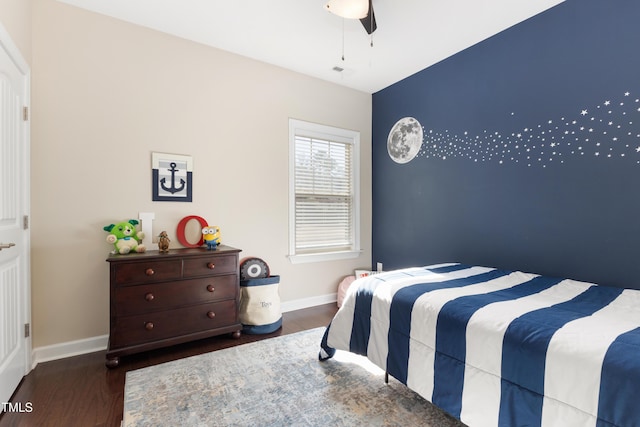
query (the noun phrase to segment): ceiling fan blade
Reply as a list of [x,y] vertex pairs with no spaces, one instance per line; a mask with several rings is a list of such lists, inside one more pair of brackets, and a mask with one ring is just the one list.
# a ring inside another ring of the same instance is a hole
[[373,9],[372,0],[369,0],[369,7],[368,12],[366,17],[359,19],[368,34],[372,34],[377,28],[374,11]]

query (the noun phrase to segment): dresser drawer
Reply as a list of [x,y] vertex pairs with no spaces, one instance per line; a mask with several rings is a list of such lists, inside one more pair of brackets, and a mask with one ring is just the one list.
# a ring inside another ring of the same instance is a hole
[[155,311],[169,309],[187,305],[230,299],[236,299],[238,294],[237,275],[226,275],[154,284],[147,284],[115,288],[116,315],[121,316],[147,313]]
[[120,263],[114,266],[115,270],[115,284],[120,285],[128,285],[138,283],[149,283],[180,278],[182,273],[182,261],[178,259],[174,260],[151,260],[144,262]]
[[212,254],[212,256],[184,259],[184,277],[196,277],[205,275],[220,274],[226,274],[236,272],[238,267],[237,264],[237,256],[233,255],[219,255],[217,256]]
[[232,299],[215,303],[203,304],[171,310],[140,315],[118,317],[110,338],[110,349],[155,341],[207,330],[210,330],[238,323],[236,301]]

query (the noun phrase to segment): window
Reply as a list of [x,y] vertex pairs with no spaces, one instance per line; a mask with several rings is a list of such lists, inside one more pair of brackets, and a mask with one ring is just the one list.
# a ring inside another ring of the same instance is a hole
[[289,127],[290,149],[290,260],[294,263],[358,257],[360,253],[359,238],[359,132],[352,131],[290,119]]

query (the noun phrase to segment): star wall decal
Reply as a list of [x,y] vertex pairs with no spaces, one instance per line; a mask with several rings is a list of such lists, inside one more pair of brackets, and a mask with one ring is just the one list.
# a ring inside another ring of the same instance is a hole
[[[549,118],[542,123],[524,127],[513,132],[504,132],[486,129],[476,136],[467,130],[457,133],[449,130],[439,131],[432,129],[426,130],[423,126],[423,142],[418,157],[446,160],[454,158],[465,158],[475,162],[495,162],[501,165],[512,163],[520,163],[530,167],[537,166],[546,167],[551,164],[562,164],[577,156],[590,156],[606,159],[620,158],[640,165],[640,134],[632,116],[640,114],[640,98],[635,98],[634,103],[626,103],[621,100],[632,95],[632,91],[624,91],[620,100],[613,97],[604,100],[597,104],[576,109],[574,117]],[[516,110],[508,113],[511,116],[518,115]]]

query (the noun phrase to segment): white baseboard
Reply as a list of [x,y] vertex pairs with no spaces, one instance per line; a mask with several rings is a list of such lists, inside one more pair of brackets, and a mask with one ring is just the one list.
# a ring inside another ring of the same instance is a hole
[[103,350],[107,349],[108,335],[94,337],[35,348],[32,350],[32,369],[39,363],[50,361]]
[[306,308],[313,307],[320,305],[337,302],[337,293],[332,293],[334,294],[330,294],[313,297],[305,298],[281,303],[281,311],[286,312],[293,311]]
[[[95,337],[34,348],[32,352],[32,370],[39,363],[51,361],[84,354],[105,350],[108,343],[108,335],[104,335]],[[286,312],[337,302],[337,293],[330,294],[314,297],[300,299],[281,303],[281,311]]]

